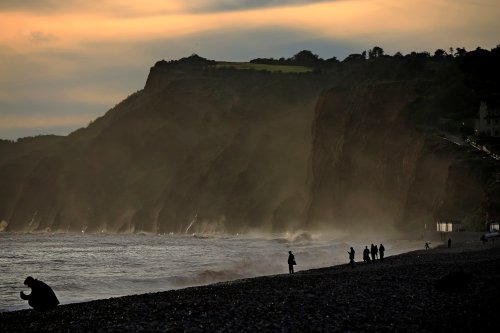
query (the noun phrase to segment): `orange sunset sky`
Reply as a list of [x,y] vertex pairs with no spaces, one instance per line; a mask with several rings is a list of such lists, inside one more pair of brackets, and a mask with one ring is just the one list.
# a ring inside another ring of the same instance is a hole
[[324,58],[336,57],[341,60],[351,53],[358,53],[380,45],[389,55],[396,52],[427,51],[433,53],[437,48],[462,47],[471,50],[479,47],[490,49],[500,44],[500,2],[496,0],[350,0],[324,1],[286,0],[151,0],[107,0],[97,1],[71,0],[0,0],[0,139],[10,139],[41,134],[67,134],[101,115],[127,96],[143,87],[150,67],[157,61],[175,59],[196,53],[209,59],[233,61],[246,61],[259,57],[289,57],[306,48]]

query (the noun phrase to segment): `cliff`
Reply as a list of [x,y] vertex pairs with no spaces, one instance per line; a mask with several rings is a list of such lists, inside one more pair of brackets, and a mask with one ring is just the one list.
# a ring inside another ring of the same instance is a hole
[[228,231],[243,232],[255,229],[269,231],[324,228],[343,229],[421,229],[424,224],[433,225],[436,218],[471,219],[488,198],[487,184],[497,166],[476,157],[467,146],[458,146],[438,136],[439,131],[448,129],[450,121],[442,121],[451,110],[475,112],[472,94],[463,82],[462,72],[453,64],[420,64],[392,59],[380,59],[371,64],[345,64],[312,73],[275,73],[216,68],[213,62],[196,59],[196,62],[159,62],[151,69],[145,88],[129,97],[88,126],[65,137],[40,137],[0,143],[0,219],[8,223],[6,230],[15,231],[35,230],[104,232],[185,232],[191,224],[190,232]]

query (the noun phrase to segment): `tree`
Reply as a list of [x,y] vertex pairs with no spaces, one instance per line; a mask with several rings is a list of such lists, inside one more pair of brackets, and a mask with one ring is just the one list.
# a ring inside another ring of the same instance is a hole
[[384,55],[384,51],[381,47],[375,46],[374,45],[373,49],[369,50],[368,53],[368,58],[370,59],[379,58],[383,56]]
[[447,55],[446,51],[445,51],[442,49],[437,49],[434,53],[434,57],[437,58],[442,58],[446,56]]
[[465,48],[462,48],[458,47],[457,46],[456,51],[454,55],[456,57],[463,57],[465,56],[467,52]]
[[423,59],[428,58],[430,57],[430,53],[426,51],[422,52],[417,52],[413,51],[408,55],[406,57],[419,59]]
[[323,59],[319,58],[319,56],[315,54],[308,50],[303,50],[293,56],[291,60],[296,64],[301,65],[315,65],[319,63],[323,62]]
[[497,47],[491,49],[492,56],[493,54],[496,57],[500,56],[500,45],[495,46]]
[[337,59],[338,58],[334,56],[334,57],[327,59],[324,61],[328,64],[333,64],[341,62]]
[[344,62],[354,61],[365,60],[366,58],[361,54],[350,54],[350,55],[346,57],[343,61]]

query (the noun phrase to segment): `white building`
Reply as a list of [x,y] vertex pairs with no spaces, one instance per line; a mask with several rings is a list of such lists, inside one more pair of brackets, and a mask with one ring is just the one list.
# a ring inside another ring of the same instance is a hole
[[461,223],[456,221],[438,221],[437,224],[437,231],[442,232],[456,232],[460,231],[461,227]]
[[479,110],[479,119],[476,119],[475,124],[475,134],[493,137],[500,137],[500,109],[496,108],[489,108],[485,102],[481,102]]

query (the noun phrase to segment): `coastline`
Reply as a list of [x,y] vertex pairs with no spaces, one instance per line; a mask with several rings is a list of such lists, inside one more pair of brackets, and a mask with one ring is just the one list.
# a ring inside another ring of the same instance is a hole
[[[145,331],[149,332],[180,331],[198,332],[271,331],[301,332],[322,331],[398,331],[425,332],[448,331],[471,331],[479,329],[499,329],[500,325],[496,319],[497,311],[500,307],[500,247],[496,247],[490,242],[483,246],[478,240],[454,242],[451,249],[441,246],[428,250],[419,250],[385,258],[384,263],[364,264],[359,262],[361,253],[357,253],[357,265],[353,270],[346,264],[298,272],[293,275],[284,274],[239,280],[189,288],[63,305],[45,313],[26,310],[0,313],[0,325],[5,332],[47,331],[56,332],[128,332]],[[466,281],[457,280],[457,286],[452,280],[440,286],[438,281],[452,272],[461,272],[467,277]]]

